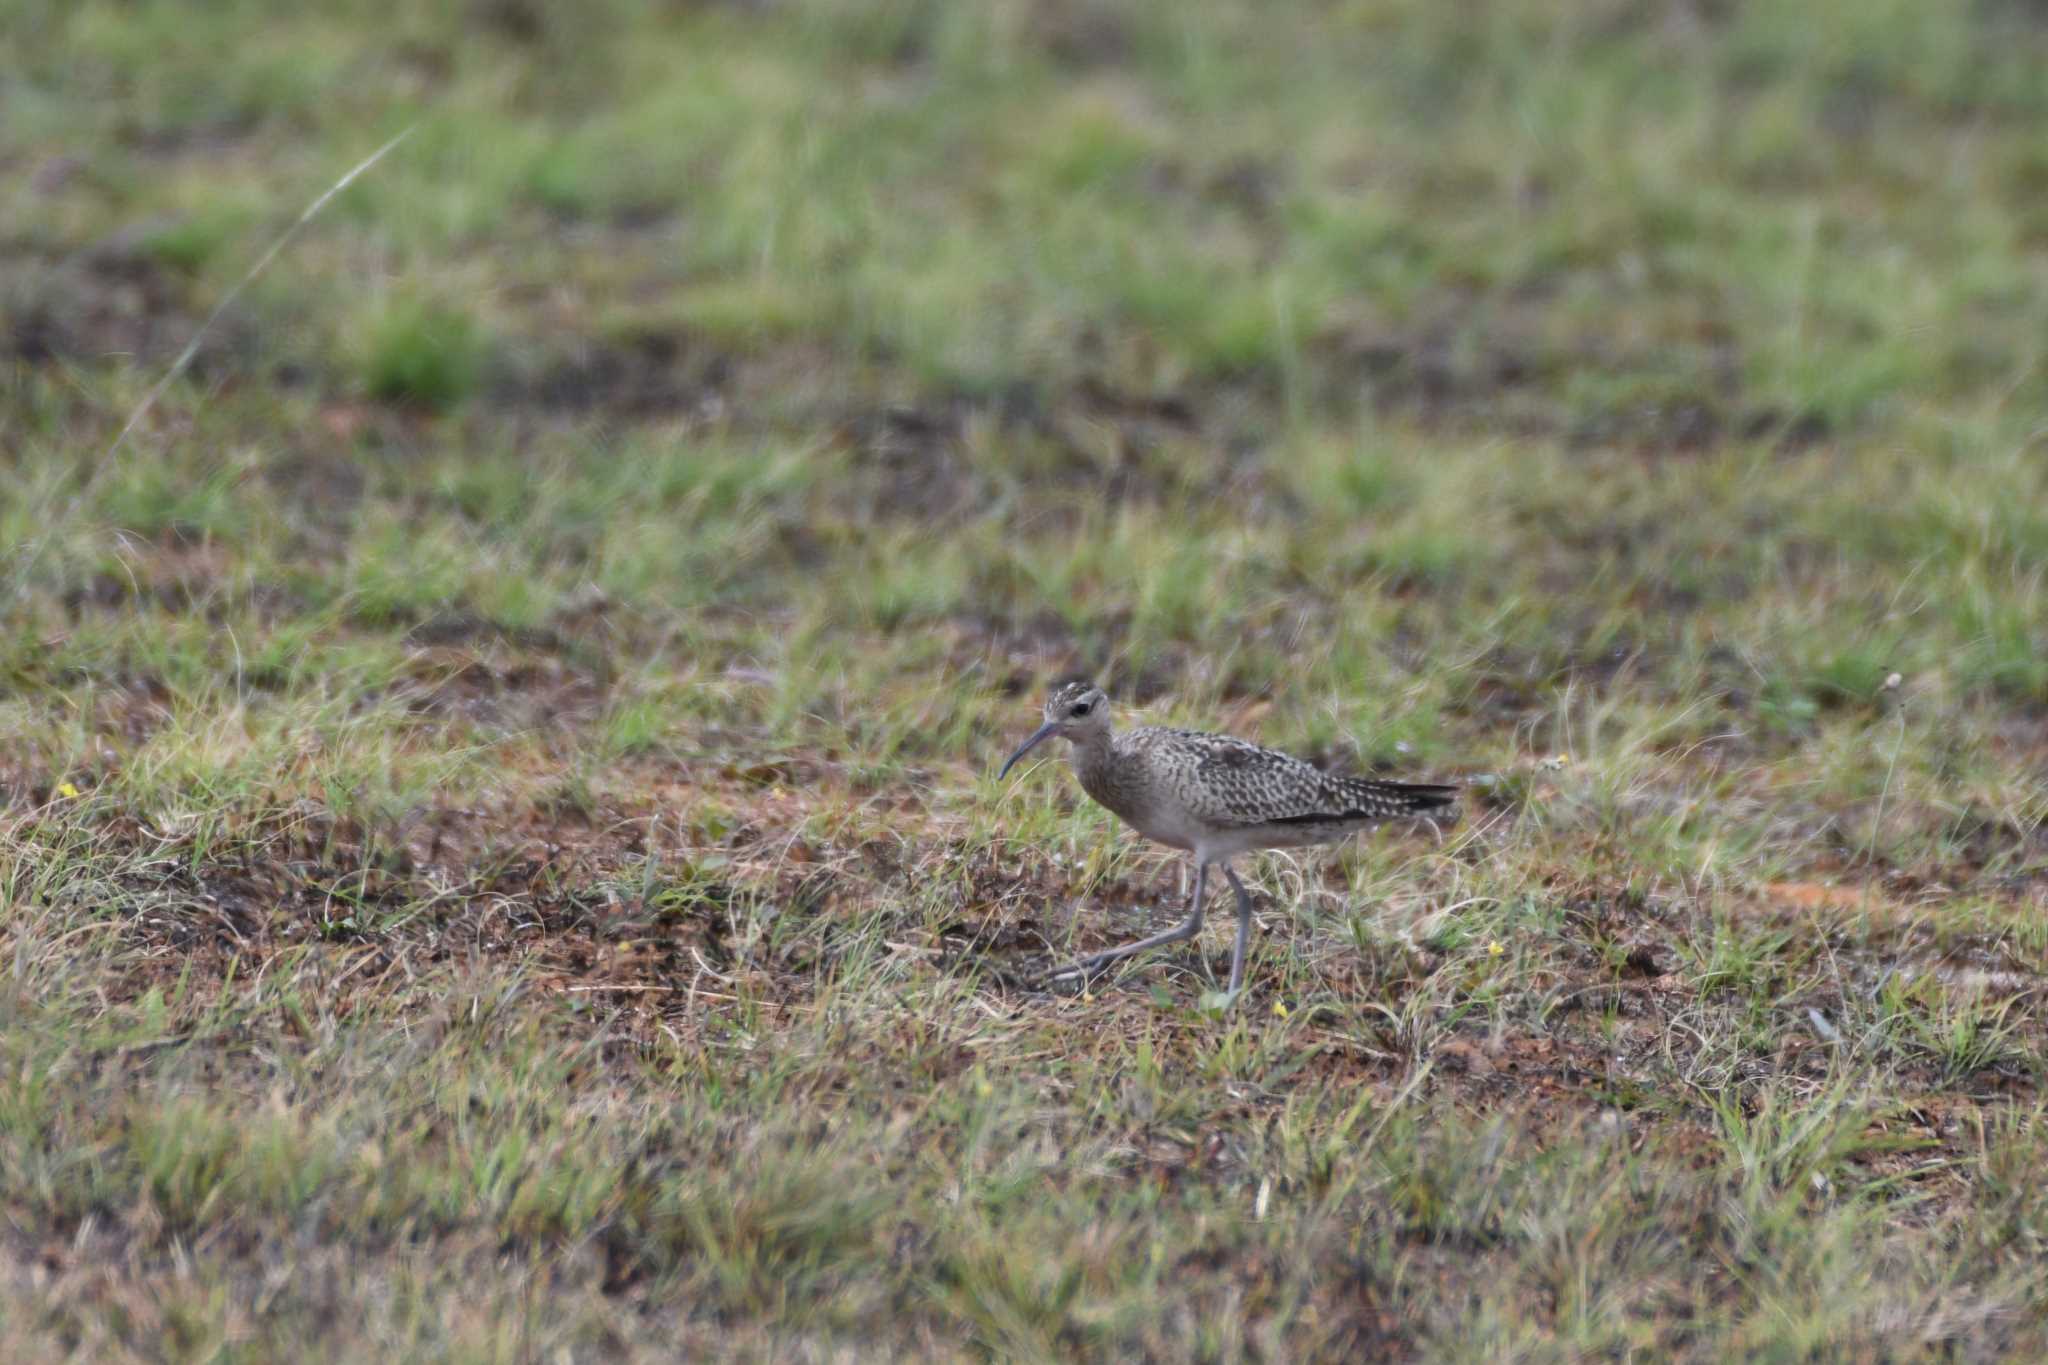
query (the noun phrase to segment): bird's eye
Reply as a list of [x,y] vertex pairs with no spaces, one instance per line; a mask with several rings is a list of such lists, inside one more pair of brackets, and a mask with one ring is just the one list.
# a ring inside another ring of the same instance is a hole
[[1070,715],[1077,717],[1087,716],[1092,709],[1092,702],[1085,701],[1076,704],[1071,708]]

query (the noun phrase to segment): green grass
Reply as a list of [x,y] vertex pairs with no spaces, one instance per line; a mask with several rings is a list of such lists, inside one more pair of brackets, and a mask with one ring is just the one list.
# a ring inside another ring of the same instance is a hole
[[[0,1349],[15,1359],[1202,1358],[2033,1358],[2048,1350],[2042,984],[2048,977],[2048,652],[2041,338],[2048,333],[2048,31],[2020,5],[1615,6],[862,5],[327,7],[21,2],[0,99],[0,546]],[[1083,668],[1145,718],[1236,730],[1350,770],[1468,783],[1461,824],[1247,864],[1261,907],[1249,992],[1219,1008],[1223,929],[1073,995],[1038,984],[1051,961],[1162,925],[1185,890],[1179,866],[1086,802],[1055,760],[993,783],[1049,681]],[[117,452],[112,439],[212,308],[311,199],[397,130],[417,128],[256,280]]]
[[411,403],[434,409],[447,408],[473,393],[485,367],[485,345],[472,318],[448,307],[408,300],[392,303],[372,324],[362,363],[365,391],[374,398],[400,403]]

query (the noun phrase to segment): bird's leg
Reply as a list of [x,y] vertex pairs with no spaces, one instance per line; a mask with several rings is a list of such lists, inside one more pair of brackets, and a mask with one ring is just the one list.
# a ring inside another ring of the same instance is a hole
[[1055,980],[1077,975],[1085,978],[1111,963],[1144,951],[1193,938],[1200,931],[1204,916],[1204,898],[1207,864],[1198,861],[1192,908],[1187,919],[1178,926],[1143,939],[1095,954],[1052,972],[1049,979]]
[[1250,895],[1229,864],[1223,863],[1223,870],[1236,896],[1238,918],[1228,991],[1234,995],[1243,983],[1245,961],[1253,915],[1253,905]]

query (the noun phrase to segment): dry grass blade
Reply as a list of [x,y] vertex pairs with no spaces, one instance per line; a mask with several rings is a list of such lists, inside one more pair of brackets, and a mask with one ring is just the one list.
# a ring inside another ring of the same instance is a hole
[[105,452],[102,468],[112,463],[127,438],[194,357],[206,335],[251,283],[262,275],[276,257],[334,199],[413,134],[416,124],[400,131],[342,175],[308,204],[301,214],[274,239],[256,261],[218,301],[171,364],[134,407]]

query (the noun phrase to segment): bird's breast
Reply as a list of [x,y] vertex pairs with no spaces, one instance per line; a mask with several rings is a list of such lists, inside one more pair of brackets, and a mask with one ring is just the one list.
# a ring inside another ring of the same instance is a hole
[[1136,763],[1099,762],[1077,765],[1077,777],[1090,797],[1148,838],[1179,848],[1194,848],[1200,831],[1183,827],[1187,822],[1176,818],[1177,808],[1173,802],[1156,799],[1161,795]]

